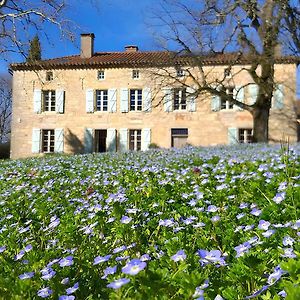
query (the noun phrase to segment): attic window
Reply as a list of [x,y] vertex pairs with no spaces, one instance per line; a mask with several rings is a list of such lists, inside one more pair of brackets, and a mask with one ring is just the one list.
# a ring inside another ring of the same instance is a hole
[[231,73],[231,69],[229,68],[225,68],[224,71],[224,77],[230,77],[231,78],[232,77]]
[[177,74],[176,72],[177,76],[178,77],[184,77],[185,73],[183,69],[179,68],[181,69],[177,69]]
[[98,81],[99,80],[104,80],[105,78],[105,74],[104,70],[99,70],[97,74]]
[[53,72],[51,71],[47,71],[46,74],[46,81],[52,81],[53,79]]
[[132,70],[132,78],[135,79],[139,79],[140,77],[139,70]]

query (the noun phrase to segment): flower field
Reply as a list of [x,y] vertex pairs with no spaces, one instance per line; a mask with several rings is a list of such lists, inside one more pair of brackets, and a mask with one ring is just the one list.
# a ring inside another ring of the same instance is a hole
[[259,145],[206,148],[186,148],[179,150],[153,150],[145,152],[68,156],[53,156],[11,161],[0,161],[0,299],[145,299],[227,299],[300,299],[300,218],[299,214],[300,190],[300,145],[287,147]]

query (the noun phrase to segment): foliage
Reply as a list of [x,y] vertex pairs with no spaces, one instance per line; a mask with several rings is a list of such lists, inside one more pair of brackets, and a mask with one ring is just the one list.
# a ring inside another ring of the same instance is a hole
[[36,60],[41,60],[41,48],[40,41],[38,35],[36,35],[30,43],[29,54],[28,52],[27,62],[38,61]]
[[299,182],[300,174],[299,145],[286,149],[275,146],[259,145],[239,146],[234,147],[204,148],[186,148],[179,150],[151,150],[147,152],[135,152],[95,155],[59,156],[0,162],[0,299],[37,299],[41,297],[53,299],[146,299],[212,299],[249,299],[256,296],[262,299],[279,299],[287,292],[289,299],[299,299],[299,201],[300,195]]

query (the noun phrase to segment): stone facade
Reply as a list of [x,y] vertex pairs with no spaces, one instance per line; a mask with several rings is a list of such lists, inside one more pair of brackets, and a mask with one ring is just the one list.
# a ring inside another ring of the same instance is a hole
[[[171,92],[170,101],[174,94],[171,90],[174,86],[162,89],[153,75],[155,69],[147,67],[106,67],[94,65],[90,67],[67,68],[59,67],[36,70],[30,68],[21,69],[15,68],[13,75],[13,110],[11,144],[11,158],[20,158],[38,155],[43,151],[44,146],[43,135],[46,130],[53,130],[55,147],[54,151],[69,153],[80,153],[97,151],[115,151],[123,151],[133,147],[137,147],[143,150],[148,148],[150,143],[154,143],[161,147],[180,146],[180,141],[197,146],[208,146],[238,142],[241,134],[238,129],[251,129],[253,125],[250,113],[235,107],[226,109],[214,109],[212,103],[213,99],[210,95],[187,99],[187,105],[181,109],[174,110],[174,103],[168,108],[166,93]],[[296,65],[291,63],[275,64],[275,78],[284,87],[282,100],[284,106],[271,108],[269,132],[271,141],[288,140],[295,143],[297,136],[296,116],[294,111],[296,80]],[[60,94],[61,100],[56,99],[56,106],[54,111],[44,111],[43,91],[55,91],[56,97]],[[96,101],[95,90],[106,90],[109,103],[106,111],[95,111]],[[143,103],[141,111],[130,111],[130,93],[132,89],[140,91]],[[234,85],[239,86],[245,85],[252,80],[245,70],[235,78]],[[214,76],[223,76],[225,65],[204,67],[206,71]],[[243,90],[243,100],[246,104],[251,102],[251,90],[246,86]],[[139,79],[132,78],[133,70],[139,70]],[[104,75],[104,79],[98,79],[98,71],[105,71],[100,76]],[[238,70],[244,66],[234,66]],[[126,103],[124,108],[124,101],[128,101],[126,110]],[[134,140],[130,147],[130,139]],[[189,79],[187,75],[187,84]]]

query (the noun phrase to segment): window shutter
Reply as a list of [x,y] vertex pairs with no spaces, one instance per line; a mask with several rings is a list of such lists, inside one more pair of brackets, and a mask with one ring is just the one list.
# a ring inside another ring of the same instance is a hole
[[33,128],[32,135],[32,153],[38,153],[40,152],[41,140],[41,130],[36,128]]
[[128,129],[126,128],[121,128],[119,131],[119,150],[122,152],[124,152],[128,150]]
[[35,89],[37,90],[34,90],[34,112],[37,113],[41,113],[42,107],[42,92],[43,91]]
[[170,88],[165,88],[163,89],[164,93],[164,97],[163,99],[164,107],[164,111],[169,112],[171,112],[173,107],[172,106],[172,89]]
[[278,84],[275,91],[274,90],[273,103],[273,107],[276,109],[283,109],[284,105],[284,86],[282,84]]
[[94,93],[93,89],[87,89],[86,92],[86,111],[87,113],[91,113],[94,112]]
[[238,128],[228,128],[228,144],[235,144],[239,143],[238,134]]
[[195,92],[195,89],[191,87],[188,87],[187,90],[187,105],[188,111],[192,112],[196,111],[196,100],[195,95],[190,95]]
[[149,87],[145,87],[143,90],[143,110],[146,112],[150,112],[152,107],[151,106],[152,103],[151,90]]
[[92,153],[93,151],[93,129],[89,128],[85,128],[84,137],[84,147],[85,153]]
[[258,85],[254,84],[253,85],[249,85],[248,87],[249,99],[249,105],[251,105],[255,104],[257,99],[258,93]]
[[117,89],[109,89],[108,92],[108,111],[111,112],[116,112],[117,108]]
[[65,101],[64,97],[65,95],[64,90],[56,90],[55,94],[56,100],[55,98],[56,108],[56,112],[59,113],[64,113],[64,99]]
[[[244,103],[244,88],[240,86],[236,86],[233,91],[233,95],[236,100],[242,103]],[[243,110],[243,109],[236,105],[234,105],[234,109],[236,109]]]
[[211,104],[211,110],[214,111],[219,111],[221,107],[221,100],[220,96],[216,95],[212,95]]
[[64,133],[63,129],[55,129],[55,141],[54,148],[55,146],[54,152],[58,153],[62,153],[64,149]]
[[126,88],[121,88],[121,103],[120,101],[121,108],[121,112],[128,112],[128,89]]
[[151,129],[149,128],[144,128],[143,130],[142,128],[141,146],[141,150],[144,151],[148,150],[149,148],[149,146],[151,142]]
[[106,147],[107,151],[110,152],[115,152],[116,150],[116,129],[114,128],[108,128],[107,130]]

